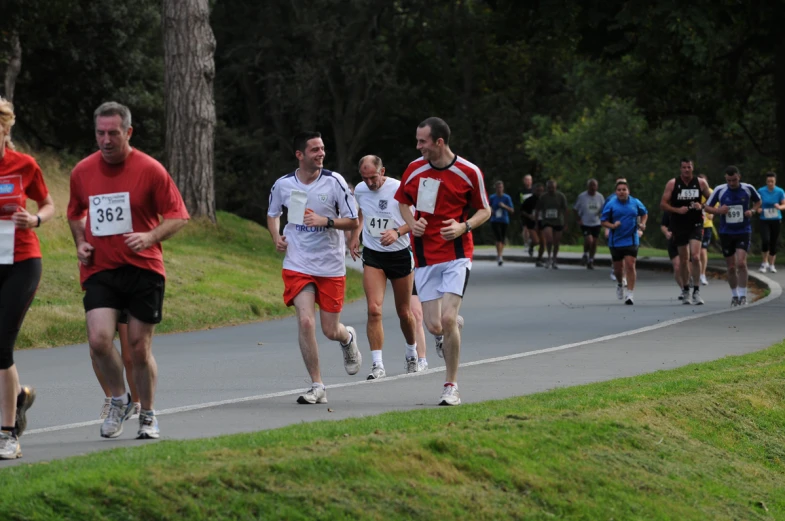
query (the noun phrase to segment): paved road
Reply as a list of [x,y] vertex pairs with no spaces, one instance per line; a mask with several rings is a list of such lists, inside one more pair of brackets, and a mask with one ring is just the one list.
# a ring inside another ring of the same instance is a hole
[[[684,307],[676,300],[678,290],[667,272],[641,271],[635,306],[624,306],[617,300],[606,267],[591,271],[565,264],[560,271],[541,270],[529,264],[507,262],[502,268],[491,262],[477,261],[474,267],[462,313],[466,317],[462,362],[469,365],[460,372],[461,395],[465,403],[532,393],[556,387],[637,374],[757,350],[785,337],[779,286],[773,281],[774,297],[760,305],[726,313],[730,295],[724,282],[717,280],[703,290],[706,306]],[[328,387],[329,405],[297,406],[294,399],[309,385],[296,342],[296,324],[288,319],[207,331],[156,337],[154,348],[160,372],[157,406],[163,439],[184,439],[273,428],[298,422],[372,415],[387,411],[435,407],[443,380],[443,361],[429,352],[430,372],[404,376],[402,339],[388,294],[385,324],[387,339],[385,363],[389,377],[376,382],[364,382],[371,362],[364,331],[365,302],[350,303],[344,311],[344,323],[357,327],[365,360],[361,373],[352,377],[345,374],[338,346],[319,335],[324,379]],[[16,358],[24,382],[37,386],[39,398],[30,414],[30,430],[22,439],[24,457],[20,463],[54,459],[93,451],[149,443],[134,440],[136,422],[131,420],[125,433],[117,440],[102,440],[98,435],[101,394],[90,367],[87,345],[18,352]],[[667,323],[666,328],[649,329]]]

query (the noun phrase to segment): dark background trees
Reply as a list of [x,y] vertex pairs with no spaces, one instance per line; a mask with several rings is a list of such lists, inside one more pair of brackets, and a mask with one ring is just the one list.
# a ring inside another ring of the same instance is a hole
[[[779,35],[785,21],[785,0],[677,2],[542,0],[538,2],[459,0],[448,1],[306,0],[217,0],[212,2],[211,23],[216,40],[215,99],[216,103],[215,180],[217,207],[263,222],[270,184],[293,167],[290,139],[304,127],[323,132],[328,150],[327,165],[357,182],[355,162],[366,152],[381,155],[391,175],[398,175],[416,155],[413,136],[417,122],[436,114],[451,123],[454,149],[482,167],[489,183],[500,178],[514,191],[524,174],[557,178],[569,197],[578,194],[589,176],[597,177],[607,193],[614,176],[624,174],[632,183],[633,192],[654,208],[663,183],[676,172],[680,156],[694,156],[697,170],[718,184],[725,165],[738,164],[749,182],[760,183],[766,171],[785,167],[785,40]],[[17,139],[74,153],[92,150],[91,112],[100,102],[115,98],[134,109],[135,145],[163,159],[165,128],[161,3],[156,0],[90,2],[71,0],[8,0],[0,25],[0,70],[4,75],[13,54],[13,37],[18,34],[23,59],[14,94],[19,116]]]

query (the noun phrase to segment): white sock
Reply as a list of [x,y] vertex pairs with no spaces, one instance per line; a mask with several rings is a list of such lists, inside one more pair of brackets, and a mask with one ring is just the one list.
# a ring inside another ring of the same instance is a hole
[[312,385],[313,388],[321,389],[325,389],[325,385],[323,383],[313,382]]
[[372,356],[373,364],[383,366],[382,354],[382,350],[372,350],[371,352]]
[[412,345],[406,344],[406,358],[412,358],[417,356],[416,347],[416,342]]
[[427,359],[424,357],[422,358],[418,358],[418,362],[421,363],[427,363]]
[[739,295],[738,289],[736,288],[731,288],[733,298],[734,297],[738,297]]
[[746,287],[740,288],[742,287],[738,288],[739,296],[740,297],[746,297],[747,293],[747,289]]
[[345,343],[339,341],[340,345],[344,347],[345,347],[351,344],[353,339],[353,336],[351,332],[347,330],[347,331],[350,335],[349,340]]
[[124,405],[127,405],[129,402],[129,396],[126,394],[120,397],[112,397],[113,400],[117,400],[121,401]]
[[626,298],[630,299],[634,299],[633,292],[634,291],[627,291],[627,296]]

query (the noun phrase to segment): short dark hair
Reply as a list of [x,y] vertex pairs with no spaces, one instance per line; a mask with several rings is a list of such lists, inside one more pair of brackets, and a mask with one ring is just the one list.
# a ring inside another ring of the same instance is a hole
[[694,163],[692,159],[688,157],[684,157],[680,159],[680,165],[683,163]]
[[312,139],[321,138],[321,133],[313,131],[305,131],[296,135],[293,140],[293,152],[296,153],[297,151],[304,152],[307,146],[307,142]]
[[437,117],[429,117],[421,122],[418,126],[418,128],[422,128],[429,127],[431,137],[434,142],[441,138],[443,139],[445,144],[449,144],[449,141],[451,133],[450,129],[446,122],[442,119]]
[[768,172],[767,172],[765,177],[767,178],[772,177],[776,178],[777,176],[775,172],[774,171],[770,171]]
[[732,165],[729,165],[725,170],[725,175],[728,176],[732,176],[737,174],[741,175],[739,170],[736,166]]
[[629,188],[628,182],[624,180],[619,180],[621,181],[617,181],[615,185],[615,189],[619,187],[621,185],[627,186]]

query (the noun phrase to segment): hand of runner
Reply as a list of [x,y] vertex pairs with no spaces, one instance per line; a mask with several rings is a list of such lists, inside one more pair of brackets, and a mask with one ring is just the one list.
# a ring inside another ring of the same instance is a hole
[[750,217],[752,216],[752,210],[748,210],[744,212],[744,216],[749,218]]
[[729,212],[729,208],[727,205],[723,205],[718,208],[718,213],[722,214],[726,214]]
[[696,210],[700,210],[702,209],[702,205],[698,202],[692,202],[689,207],[691,209]]
[[395,243],[399,239],[398,233],[394,230],[390,229],[385,231],[380,237],[380,241],[383,246],[389,246]]
[[419,220],[415,221],[414,226],[412,232],[415,237],[420,237],[424,235],[428,223],[422,216]]
[[311,209],[306,209],[303,219],[303,224],[306,226],[323,227],[327,226],[328,222],[328,217],[323,217],[317,214]]
[[679,208],[675,208],[674,213],[680,214],[681,215],[685,215],[689,210],[689,208],[687,207],[677,207]]
[[280,236],[276,242],[276,250],[279,252],[286,252],[288,245],[288,243],[286,239],[286,236]]
[[443,239],[450,241],[454,240],[461,236],[465,232],[466,228],[465,223],[460,223],[453,219],[449,219],[441,222],[446,226],[440,229],[440,233]]
[[353,260],[357,260],[358,257],[359,259],[360,254],[359,247],[360,243],[359,238],[352,240],[349,246],[349,251],[351,256]]
[[92,263],[92,256],[94,249],[92,245],[86,242],[81,242],[77,248],[77,255],[78,259],[83,265],[88,266]]
[[140,252],[146,250],[154,244],[152,237],[149,233],[140,232],[136,233],[124,234],[125,239],[125,243],[133,252]]
[[616,221],[613,226],[614,229],[618,229],[621,225],[622,223],[620,221]]
[[16,228],[21,229],[28,229],[36,227],[38,222],[38,218],[30,213],[24,208],[18,207],[17,211],[12,215],[12,219],[14,223]]

